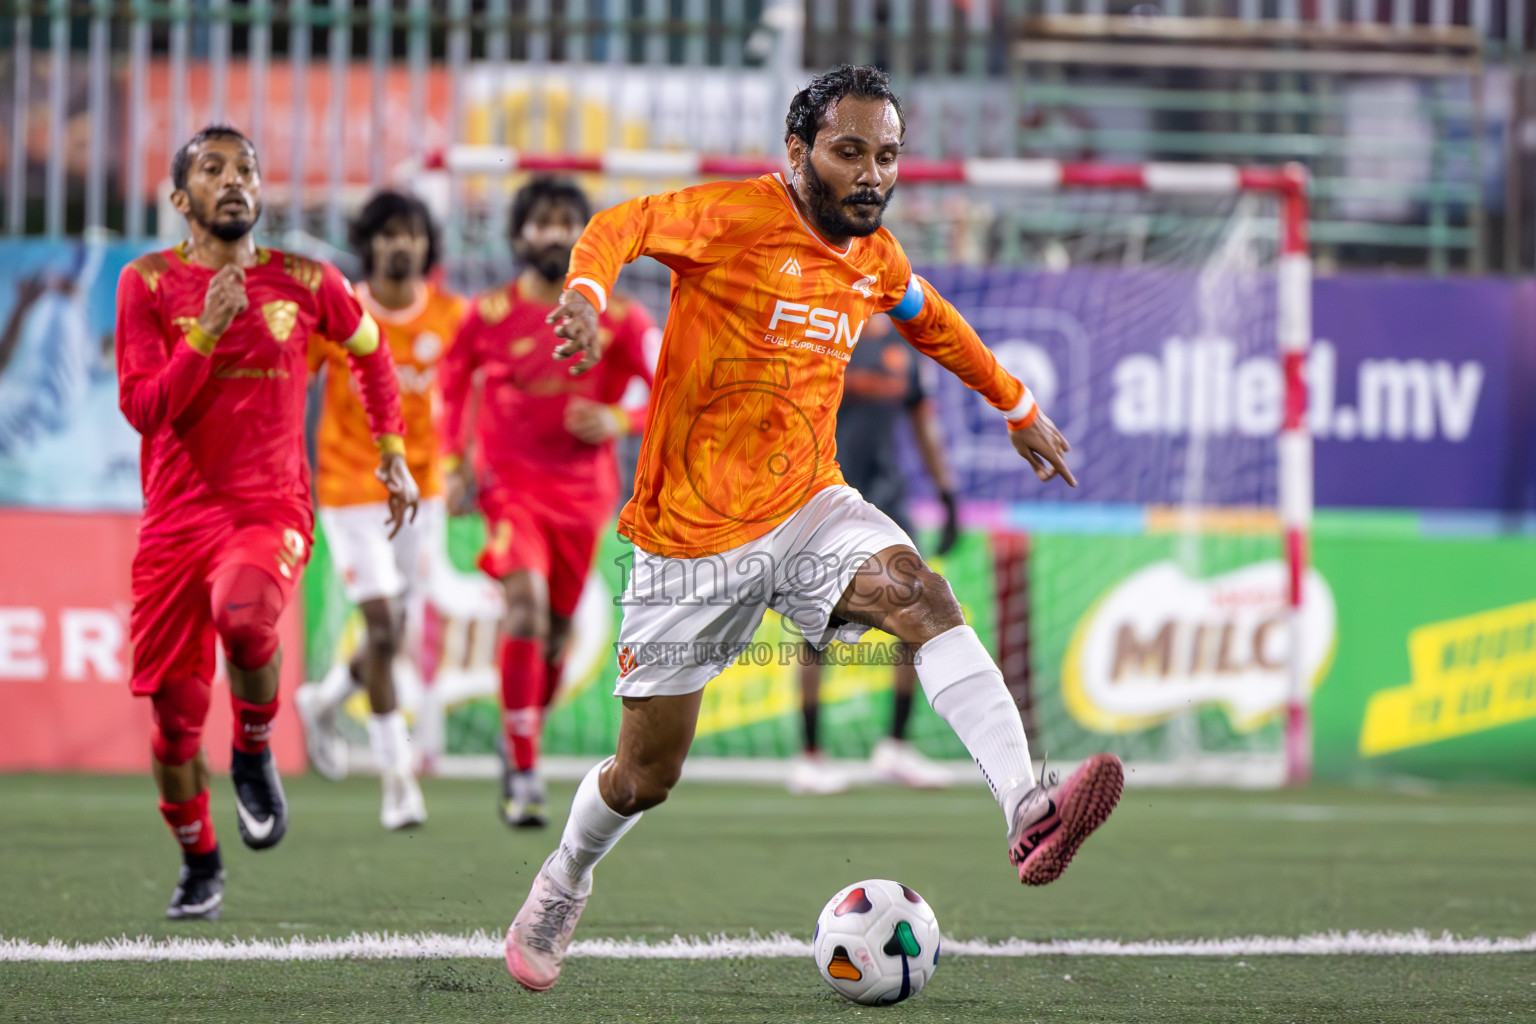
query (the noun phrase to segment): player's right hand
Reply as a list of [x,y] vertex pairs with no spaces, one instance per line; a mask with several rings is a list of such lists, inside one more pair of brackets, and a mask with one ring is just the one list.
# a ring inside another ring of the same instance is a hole
[[1072,487],[1078,486],[1075,478],[1064,460],[1064,454],[1070,450],[1070,445],[1048,417],[1041,411],[1030,426],[1017,430],[1010,430],[1010,439],[1014,447],[1033,467],[1037,476],[1043,483],[1058,475]]
[[546,317],[546,323],[555,324],[554,333],[564,340],[553,352],[555,360],[563,360],[580,352],[581,358],[570,370],[571,376],[581,374],[595,365],[602,355],[603,343],[598,324],[598,312],[579,290],[567,289],[562,294],[560,304]]
[[198,319],[199,326],[209,334],[218,337],[228,328],[233,319],[248,307],[248,299],[245,288],[245,274],[242,267],[230,263],[218,271],[211,280],[206,294],[204,308]]

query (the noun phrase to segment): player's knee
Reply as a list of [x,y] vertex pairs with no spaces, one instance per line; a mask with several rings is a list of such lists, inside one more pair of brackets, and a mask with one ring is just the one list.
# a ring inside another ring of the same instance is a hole
[[664,802],[681,776],[681,766],[650,764],[615,771],[612,781],[613,795],[618,802],[612,809],[622,815],[629,816],[652,808]]
[[391,662],[401,647],[399,631],[393,621],[369,621],[367,625],[364,641],[367,655],[379,662]]
[[914,576],[909,589],[888,613],[884,629],[904,642],[921,644],[956,626],[964,624],[963,612],[947,580],[925,567]]
[[507,601],[506,610],[503,622],[503,628],[507,636],[518,639],[547,639],[550,633],[549,613],[546,605],[535,595],[525,593]]
[[547,581],[534,570],[523,569],[512,573],[502,579],[505,610],[502,629],[508,637],[520,639],[547,639],[550,629],[550,615]]
[[279,646],[278,621],[282,606],[282,594],[275,581],[262,570],[249,566],[239,566],[218,577],[213,588],[213,620],[230,662],[242,670],[257,670],[270,663]]
[[186,680],[175,683],[166,683],[153,701],[153,718],[152,749],[155,760],[164,765],[173,767],[185,764],[194,759],[202,745],[203,728],[210,701],[211,689],[197,680]]
[[570,619],[556,616],[551,616],[547,635],[545,640],[547,656],[552,659],[558,658],[564,652],[570,636],[571,628]]

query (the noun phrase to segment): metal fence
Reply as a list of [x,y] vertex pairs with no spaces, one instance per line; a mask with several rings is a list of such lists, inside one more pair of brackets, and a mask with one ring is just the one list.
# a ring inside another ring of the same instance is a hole
[[[685,148],[727,153],[772,152],[781,133],[784,103],[810,70],[846,60],[887,66],[909,104],[909,149],[927,156],[1054,156],[1081,159],[1307,162],[1315,181],[1315,238],[1323,262],[1516,269],[1533,261],[1527,171],[1520,139],[1535,21],[1528,0],[1166,0],[1160,6],[1119,0],[157,0],[8,0],[0,6],[0,218],[10,234],[108,232],[136,238],[165,229],[157,212],[172,148],[206,120],[232,120],[258,142],[269,187],[269,225],[339,241],[346,214],[362,195],[439,148],[461,141],[505,144],[532,151],[592,152],[615,148]],[[455,200],[483,196],[494,210],[503,191],[493,186]],[[971,195],[960,202],[984,213],[992,197]]]

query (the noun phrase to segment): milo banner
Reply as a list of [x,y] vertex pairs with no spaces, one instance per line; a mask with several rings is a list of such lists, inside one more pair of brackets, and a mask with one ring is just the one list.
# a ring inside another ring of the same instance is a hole
[[[1279,756],[1282,714],[1287,701],[1290,634],[1286,621],[1286,569],[1277,539],[1261,536],[1171,533],[1160,535],[1045,535],[1032,538],[1030,564],[1032,672],[1037,744],[1068,761],[1108,748],[1133,761],[1171,764],[1234,755]],[[1308,685],[1317,686],[1328,672],[1337,635],[1337,616],[1332,592],[1323,574],[1311,571],[1305,581],[1309,603],[1302,625],[1302,657]]]

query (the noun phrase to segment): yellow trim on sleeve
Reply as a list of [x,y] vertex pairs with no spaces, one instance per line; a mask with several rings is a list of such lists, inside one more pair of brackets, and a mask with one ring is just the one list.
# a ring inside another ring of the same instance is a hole
[[200,355],[207,357],[211,355],[215,348],[218,338],[207,331],[194,319],[191,325],[186,328],[184,337],[189,346]]
[[372,354],[380,345],[380,332],[376,321],[365,311],[359,324],[353,335],[341,344],[353,356],[363,357]]
[[381,455],[390,454],[395,454],[403,457],[406,453],[404,438],[397,434],[382,434],[376,440],[376,445]]

